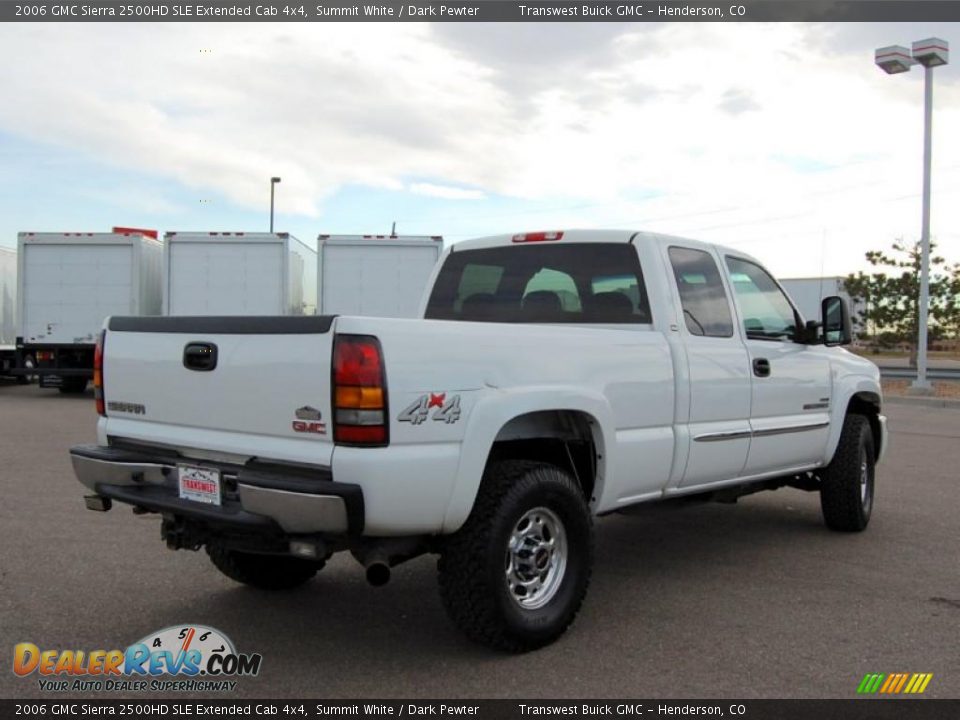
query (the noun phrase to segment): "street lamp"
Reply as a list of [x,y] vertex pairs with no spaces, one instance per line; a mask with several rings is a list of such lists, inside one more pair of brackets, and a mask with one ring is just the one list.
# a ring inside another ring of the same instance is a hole
[[912,43],[912,51],[900,45],[878,49],[875,53],[875,63],[888,74],[897,74],[909,71],[912,65],[919,64],[924,67],[925,77],[923,180],[921,249],[921,277],[920,281],[917,368],[917,376],[910,389],[917,394],[927,394],[933,390],[927,379],[927,351],[929,300],[930,220],[931,185],[932,121],[933,87],[933,68],[947,64],[949,59],[949,43],[936,37]]
[[274,230],[274,207],[275,185],[281,182],[281,177],[270,177],[270,223],[269,230],[272,234]]

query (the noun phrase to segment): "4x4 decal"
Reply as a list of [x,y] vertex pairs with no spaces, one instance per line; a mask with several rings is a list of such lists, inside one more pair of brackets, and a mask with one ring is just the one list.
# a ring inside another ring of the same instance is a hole
[[460,406],[460,396],[456,395],[447,400],[446,393],[428,393],[420,396],[417,400],[402,411],[397,419],[401,422],[409,422],[418,425],[426,421],[432,408],[439,408],[433,412],[432,419],[436,421],[441,421],[451,424],[458,421],[461,413]]

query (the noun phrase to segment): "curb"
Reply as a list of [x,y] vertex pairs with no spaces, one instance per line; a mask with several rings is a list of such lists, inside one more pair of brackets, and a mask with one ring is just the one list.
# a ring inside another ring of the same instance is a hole
[[946,409],[960,410],[960,399],[939,398],[931,397],[915,397],[888,395],[884,395],[883,399],[884,403],[919,406]]

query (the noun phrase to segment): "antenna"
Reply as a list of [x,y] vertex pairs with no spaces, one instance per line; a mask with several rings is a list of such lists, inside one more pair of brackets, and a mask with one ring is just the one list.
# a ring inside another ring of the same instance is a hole
[[825,264],[825,259],[827,243],[827,229],[824,227],[822,231],[822,241],[821,248],[819,289],[818,293],[820,302],[823,300],[823,291]]

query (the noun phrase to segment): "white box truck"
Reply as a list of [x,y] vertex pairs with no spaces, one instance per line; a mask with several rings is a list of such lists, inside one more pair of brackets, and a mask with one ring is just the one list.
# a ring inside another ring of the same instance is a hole
[[105,318],[112,315],[158,315],[161,308],[161,243],[152,231],[123,230],[115,232],[23,232],[18,235],[18,287],[17,302],[20,332],[17,338],[17,373],[38,375],[41,387],[58,387],[62,393],[82,393],[93,375],[94,349]]
[[0,376],[9,376],[15,365],[15,352],[16,320],[15,322],[17,256],[15,250],[0,246]]
[[315,315],[317,305],[316,268],[316,251],[287,233],[209,232],[166,232],[165,238],[163,270],[163,314],[170,316],[295,315]]
[[840,276],[823,277],[791,278],[780,279],[780,283],[794,301],[802,315],[807,319],[820,317],[822,299],[831,296],[841,296],[848,302],[854,320],[865,311],[865,304],[861,299],[854,300],[845,289],[844,282],[845,278]]
[[413,318],[418,316],[421,300],[443,248],[442,236],[352,235],[334,235],[320,234],[318,238],[319,259],[318,278],[321,299],[318,314],[399,318]]

